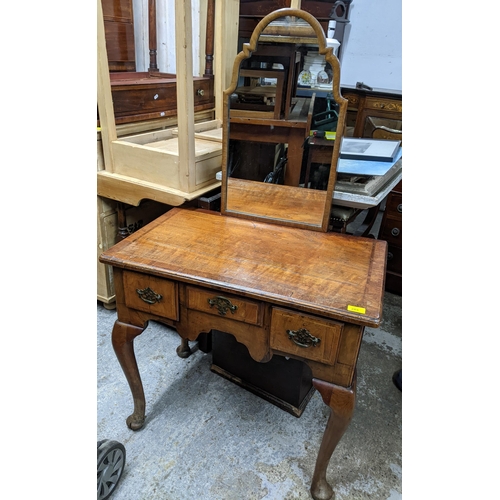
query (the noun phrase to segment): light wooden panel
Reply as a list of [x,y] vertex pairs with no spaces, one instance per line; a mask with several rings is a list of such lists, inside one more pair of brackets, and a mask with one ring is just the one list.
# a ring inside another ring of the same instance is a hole
[[[179,111],[179,103],[183,103],[182,112],[178,113],[179,153],[179,163],[188,167],[180,170],[187,171],[187,177],[195,174],[194,116],[193,73],[192,45],[191,43],[192,37],[191,0],[175,0],[176,38],[177,100]],[[188,191],[188,179],[184,177],[179,179],[181,188],[185,191]]]
[[117,138],[112,97],[111,91],[106,44],[103,12],[101,0],[97,0],[97,100],[99,111],[99,116],[101,127],[102,143],[104,163],[111,170],[113,165],[113,160],[110,143]]
[[223,92],[229,85],[231,81],[233,63],[237,53],[238,37],[239,15],[239,9],[240,5],[239,0],[225,0],[223,1],[216,1],[216,14],[214,36],[215,36],[214,51],[215,91],[216,110],[215,115],[215,119],[223,120]]

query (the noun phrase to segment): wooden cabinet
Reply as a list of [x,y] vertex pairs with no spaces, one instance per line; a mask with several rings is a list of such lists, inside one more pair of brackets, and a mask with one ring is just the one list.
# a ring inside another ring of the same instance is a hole
[[238,34],[239,38],[249,39],[252,34],[259,21],[267,15],[275,10],[283,8],[290,7],[290,0],[275,0],[271,1],[263,0],[240,0]]
[[[278,9],[291,7],[292,0],[275,0],[271,1],[265,0],[240,0],[239,25],[239,36],[242,38],[249,38],[259,21],[268,14]],[[300,8],[316,17],[322,26],[326,35],[329,20],[334,18],[330,15],[336,2],[334,1],[302,0],[300,4]]]
[[134,33],[133,10],[132,0],[101,0],[103,12],[107,54],[108,54],[109,70],[113,72],[118,71],[135,71],[136,67],[135,60],[135,46]]
[[351,129],[352,137],[371,137],[373,126],[372,122],[369,118],[381,118],[395,122],[402,120],[402,94],[398,91],[383,89],[374,89],[370,90],[357,88],[352,86],[341,86],[341,95],[349,101],[348,110],[347,126]]
[[119,233],[124,230],[128,233],[132,233],[155,219],[169,210],[172,207],[150,200],[146,200],[141,203],[139,207],[129,207],[125,209],[126,227],[120,229],[118,221],[118,205],[116,201],[98,196],[97,199],[97,300],[103,303],[106,308],[115,308],[115,289],[111,266],[99,262],[99,258],[102,252],[107,250],[117,243],[120,239]]
[[335,33],[334,38],[341,44],[337,51],[337,56],[341,61],[343,53],[343,44],[347,39],[348,33],[347,28],[350,24],[349,17],[351,0],[302,0],[298,2],[291,0],[240,0],[239,11],[239,20],[238,35],[240,39],[239,44],[242,40],[249,39],[253,31],[262,18],[274,11],[279,9],[293,7],[297,8],[297,3],[300,4],[300,9],[314,16],[320,23],[326,36],[328,32],[328,24],[330,20],[336,21]]
[[[150,28],[158,24],[154,2],[149,4],[149,48],[150,58],[148,71],[136,72],[133,8],[132,0],[101,0],[104,21],[105,39],[115,120],[116,124],[122,124],[169,117],[177,115],[177,75],[158,71],[157,62],[157,33]],[[193,78],[194,111],[198,112],[215,108],[214,81],[212,59],[214,11],[213,0],[209,4],[213,7],[207,11],[206,25],[205,56],[205,70],[203,75]],[[173,27],[173,19],[168,23]]]
[[[115,119],[116,124],[121,124],[168,117],[173,117],[177,115],[177,82],[176,75],[131,72],[132,73],[110,73],[110,79]],[[210,110],[214,108],[214,80],[210,77],[193,77],[193,96],[195,113],[205,110]]]
[[[343,96],[349,100],[347,125],[348,135],[355,137],[371,137],[376,125],[384,125],[394,129],[402,130],[402,92],[382,89],[360,89],[349,86],[342,86],[341,91]],[[378,238],[387,241],[389,245],[386,278],[386,291],[398,294],[402,294],[402,181],[400,181],[387,197],[385,210],[382,220]]]
[[379,238],[388,242],[388,248],[386,278],[385,289],[391,293],[402,294],[402,180],[398,184],[389,194],[386,201],[386,206],[381,225],[379,234]]
[[111,266],[106,265],[99,262],[99,257],[101,253],[115,244],[118,231],[117,224],[116,203],[97,196],[97,292],[97,300],[101,301],[105,307],[115,308],[115,298],[113,276]]

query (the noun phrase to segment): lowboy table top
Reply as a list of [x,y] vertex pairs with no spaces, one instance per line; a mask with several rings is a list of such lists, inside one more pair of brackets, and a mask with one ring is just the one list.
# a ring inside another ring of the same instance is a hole
[[[386,246],[385,241],[333,233],[324,233],[245,220],[202,211],[174,208],[102,254],[99,260],[113,266],[198,285],[225,292],[234,292],[240,295],[365,326],[376,327],[380,325],[385,274]],[[363,313],[349,311],[348,306],[365,309]]]

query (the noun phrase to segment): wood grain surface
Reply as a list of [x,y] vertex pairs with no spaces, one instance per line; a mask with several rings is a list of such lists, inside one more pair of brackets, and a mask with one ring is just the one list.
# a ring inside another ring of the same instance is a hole
[[[387,246],[384,241],[332,233],[324,233],[245,220],[202,211],[175,208],[100,255],[100,261],[114,266],[146,273],[227,292],[234,292],[241,296],[262,300],[308,312],[367,326],[378,327],[381,317]],[[348,306],[361,307],[364,312],[349,311]]]

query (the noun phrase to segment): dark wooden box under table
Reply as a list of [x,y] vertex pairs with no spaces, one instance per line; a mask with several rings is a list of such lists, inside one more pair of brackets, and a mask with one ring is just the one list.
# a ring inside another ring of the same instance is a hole
[[215,330],[212,333],[212,359],[211,370],[221,376],[295,416],[300,417],[314,392],[311,370],[306,364],[298,360],[275,355],[268,363],[259,363],[252,359],[244,345],[237,342],[233,335]]

